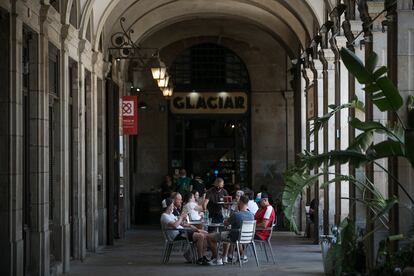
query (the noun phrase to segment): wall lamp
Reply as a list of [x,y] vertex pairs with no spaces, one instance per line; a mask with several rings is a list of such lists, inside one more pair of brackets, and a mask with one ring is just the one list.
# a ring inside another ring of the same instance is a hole
[[144,48],[139,45],[132,40],[131,35],[135,32],[131,29],[127,30],[124,25],[126,18],[122,16],[119,21],[121,31],[114,33],[111,37],[111,42],[112,46],[108,48],[110,55],[118,62],[124,59],[133,60],[137,61],[140,67],[146,67],[148,61],[153,58],[156,57],[159,50],[158,48]]

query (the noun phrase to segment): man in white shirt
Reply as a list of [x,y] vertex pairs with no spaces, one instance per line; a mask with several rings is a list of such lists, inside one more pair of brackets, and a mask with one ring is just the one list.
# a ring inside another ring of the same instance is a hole
[[[161,216],[160,221],[163,229],[177,229],[176,231],[167,231],[168,238],[171,240],[176,240],[185,239],[187,234],[189,240],[194,242],[196,246],[198,258],[197,263],[203,265],[207,264],[208,260],[204,255],[204,243],[206,242],[206,238],[207,232],[201,229],[198,229],[192,225],[185,224],[184,221],[187,216],[187,212],[182,212],[179,217],[174,216],[173,211],[174,206],[173,202],[170,198],[166,198],[168,199],[163,200],[162,205],[164,211]],[[183,229],[183,225],[191,229],[193,231],[180,231],[179,229]]]

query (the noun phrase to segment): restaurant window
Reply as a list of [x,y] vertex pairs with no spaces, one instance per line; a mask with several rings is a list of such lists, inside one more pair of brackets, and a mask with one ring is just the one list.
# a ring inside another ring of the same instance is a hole
[[238,56],[229,49],[219,45],[210,43],[203,43],[191,47],[187,49],[179,55],[172,65],[170,70],[175,89],[177,91],[210,91],[214,90],[229,91],[249,91],[249,79],[247,70],[244,64]]

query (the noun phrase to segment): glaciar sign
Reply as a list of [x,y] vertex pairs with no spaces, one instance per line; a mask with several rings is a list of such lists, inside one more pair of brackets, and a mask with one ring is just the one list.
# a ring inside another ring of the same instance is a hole
[[248,98],[246,93],[242,92],[218,92],[214,93],[208,92],[191,92],[187,93],[179,92],[174,92],[174,93],[170,102],[170,108],[172,113],[181,114],[242,114],[247,111],[248,103]]

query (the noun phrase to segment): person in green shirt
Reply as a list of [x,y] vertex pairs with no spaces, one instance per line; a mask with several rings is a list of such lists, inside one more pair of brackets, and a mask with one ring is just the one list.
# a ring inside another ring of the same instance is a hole
[[180,172],[180,177],[177,179],[176,184],[176,192],[177,192],[183,195],[184,194],[188,192],[192,192],[190,190],[190,186],[191,178],[187,177],[186,171],[185,169],[181,169]]

